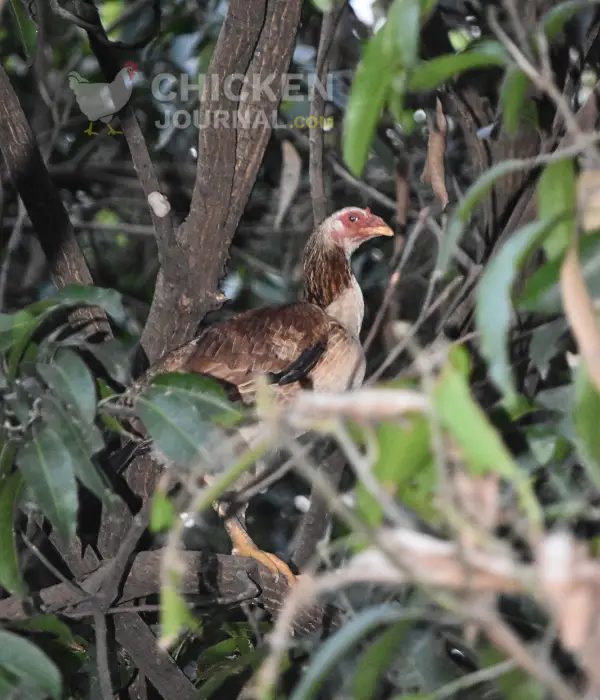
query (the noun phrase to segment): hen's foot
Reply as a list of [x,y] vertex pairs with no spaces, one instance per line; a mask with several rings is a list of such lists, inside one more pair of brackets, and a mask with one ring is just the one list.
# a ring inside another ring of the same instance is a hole
[[112,135],[123,134],[123,131],[121,130],[115,130],[109,122],[107,125],[109,134]]
[[237,556],[244,556],[254,559],[268,568],[273,571],[278,579],[281,574],[286,578],[290,586],[294,585],[296,581],[296,577],[287,564],[273,554],[259,549],[250,537],[236,516],[225,520],[225,527],[233,546],[232,551],[232,555]]
[[91,136],[92,135],[98,135],[99,133],[100,132],[93,131],[93,122],[90,122],[89,126],[85,131],[84,129],[84,133]]

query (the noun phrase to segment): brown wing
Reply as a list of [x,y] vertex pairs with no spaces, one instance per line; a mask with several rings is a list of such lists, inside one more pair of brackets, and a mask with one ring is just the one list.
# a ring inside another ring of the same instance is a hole
[[[309,375],[315,387],[319,384],[329,384],[340,372],[341,364],[347,359],[353,363],[356,356],[355,344],[340,324],[316,305],[303,302],[282,307],[258,309],[239,314],[226,321],[214,324],[205,329],[199,337],[171,353],[152,369],[152,374],[174,371],[198,372],[212,376],[234,386],[245,402],[252,402],[254,393],[253,380],[257,375],[271,373],[276,374],[286,369],[305,352],[319,343],[325,344],[325,351]],[[282,398],[289,396],[300,388],[298,382],[275,388]]]

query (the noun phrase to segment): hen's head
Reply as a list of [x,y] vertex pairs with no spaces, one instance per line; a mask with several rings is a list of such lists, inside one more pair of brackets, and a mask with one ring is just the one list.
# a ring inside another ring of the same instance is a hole
[[133,79],[135,75],[138,71],[138,67],[136,63],[132,61],[127,61],[124,63],[124,67],[127,71],[127,74],[129,78],[129,79]]
[[363,209],[356,207],[347,207],[336,212],[325,220],[319,228],[319,233],[324,244],[341,248],[348,257],[363,243],[372,238],[380,236],[393,236],[394,232],[383,219],[373,214],[369,208]]

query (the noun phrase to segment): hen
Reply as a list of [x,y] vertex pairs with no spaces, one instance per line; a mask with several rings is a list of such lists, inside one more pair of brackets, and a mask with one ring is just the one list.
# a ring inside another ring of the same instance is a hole
[[[313,232],[304,249],[304,300],[283,307],[254,309],[208,327],[195,339],[169,353],[148,372],[145,381],[158,374],[169,372],[195,372],[214,377],[233,389],[245,404],[252,404],[255,397],[255,378],[265,374],[271,378],[277,401],[286,402],[306,384],[316,391],[338,392],[359,387],[364,380],[365,358],[359,338],[363,320],[364,304],[362,292],[350,266],[351,255],[364,242],[376,236],[393,236],[393,231],[383,220],[366,209],[347,207],[330,216]],[[233,553],[252,557],[294,582],[295,578],[289,567],[275,556],[258,549],[245,530],[244,513],[229,518],[224,509],[218,506],[233,545]],[[240,428],[245,443],[253,446],[264,431],[260,424]]]
[[110,135],[122,133],[122,131],[114,129],[110,123],[111,119],[126,105],[131,95],[133,87],[133,79],[137,71],[137,65],[128,60],[111,83],[91,83],[75,71],[71,71],[68,75],[69,86],[74,93],[77,102],[82,112],[91,121],[84,133],[97,136],[98,132],[93,131],[92,126],[94,121],[101,121],[107,124]]

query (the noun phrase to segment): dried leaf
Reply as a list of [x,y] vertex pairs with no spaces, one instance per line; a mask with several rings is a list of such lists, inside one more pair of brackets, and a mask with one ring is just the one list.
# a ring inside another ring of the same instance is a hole
[[274,226],[275,231],[280,230],[281,224],[300,185],[302,168],[302,159],[293,145],[290,141],[285,140],[282,144],[282,155],[283,161],[278,198],[278,203]]
[[399,163],[396,169],[396,219],[401,226],[405,226],[407,221],[407,216],[409,205],[409,184],[407,167],[402,167],[400,163]]
[[562,298],[565,314],[577,343],[580,355],[586,366],[589,375],[596,388],[600,390],[600,333],[592,299],[589,294],[584,281],[580,264],[576,243],[573,243],[569,249],[562,264],[560,277]]
[[445,183],[445,167],[444,162],[447,127],[447,123],[441,102],[438,97],[436,100],[436,124],[430,128],[429,134],[426,164],[421,177],[421,181],[431,183],[433,192],[444,210],[449,199]]
[[582,229],[585,233],[600,229],[600,170],[583,170],[580,174],[577,180],[577,205]]

